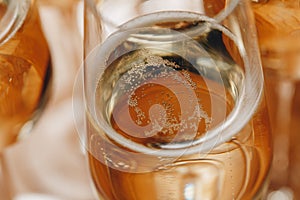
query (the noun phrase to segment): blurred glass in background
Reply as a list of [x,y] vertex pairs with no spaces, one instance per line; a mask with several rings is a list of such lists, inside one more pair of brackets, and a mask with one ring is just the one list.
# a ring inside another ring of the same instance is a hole
[[300,0],[270,0],[259,3],[253,3],[253,6],[256,18],[256,22],[263,66],[265,75],[268,105],[270,110],[271,122],[273,133],[274,154],[271,175],[270,190],[269,199],[288,199],[300,199],[300,111]]
[[[77,0],[37,0],[42,28],[49,45],[52,59],[53,69],[53,88],[50,100],[42,116],[27,138],[20,142],[7,148],[3,153],[3,166],[5,170],[5,182],[10,198],[14,200],[34,200],[38,199],[43,200],[49,199],[62,200],[87,200],[94,199],[93,195],[90,189],[89,179],[89,175],[86,169],[86,164],[85,159],[79,145],[79,141],[73,119],[72,104],[72,95],[74,80],[81,63],[81,49],[80,20],[81,1]],[[6,200],[8,198],[3,198],[0,191],[0,199]]]

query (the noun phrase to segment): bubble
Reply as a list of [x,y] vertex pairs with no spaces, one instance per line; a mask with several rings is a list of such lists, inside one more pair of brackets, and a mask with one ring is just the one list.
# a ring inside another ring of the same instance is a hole
[[[203,117],[205,125],[205,132],[210,124],[211,120],[201,104],[201,100],[197,97],[196,93],[197,85],[191,77],[190,72],[177,64],[161,56],[155,55],[151,49],[140,49],[135,52],[125,55],[117,63],[123,63],[130,69],[124,72],[115,87],[124,90],[120,92],[126,96],[127,104],[113,112],[113,117],[117,126],[128,136],[136,138],[151,138],[157,140],[156,143],[164,143],[177,142],[181,140],[193,140],[199,133],[198,129],[199,123]],[[123,112],[118,110],[129,110]],[[130,60],[130,56],[135,59]]]

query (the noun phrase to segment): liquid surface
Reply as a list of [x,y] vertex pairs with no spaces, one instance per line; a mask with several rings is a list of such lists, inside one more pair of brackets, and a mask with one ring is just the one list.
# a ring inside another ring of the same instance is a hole
[[[175,63],[154,55],[147,51],[143,51],[132,53],[138,55],[126,55],[130,57],[148,57],[145,61],[146,64],[135,67],[124,74],[117,84],[121,90],[126,86],[125,93],[114,106],[111,117],[111,123],[114,129],[128,138],[132,140],[147,146],[153,146],[166,143],[176,143],[188,141],[201,137],[211,128],[220,123],[227,115],[234,105],[225,102],[232,102],[230,94],[226,95],[224,89],[219,85],[208,80],[204,80],[201,75],[192,73],[187,70],[183,70]],[[206,84],[213,85],[214,91],[209,91]],[[224,98],[218,96],[217,91],[224,92]],[[212,105],[216,111],[212,120]],[[175,56],[171,59],[176,60]]]

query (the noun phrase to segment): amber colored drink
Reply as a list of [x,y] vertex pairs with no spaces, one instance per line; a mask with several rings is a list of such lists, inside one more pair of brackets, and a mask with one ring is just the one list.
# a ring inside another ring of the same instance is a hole
[[[257,199],[263,196],[271,159],[271,137],[266,106],[262,93],[253,116],[233,136],[225,140],[219,133],[208,150],[197,142],[208,141],[212,134],[222,132],[222,127],[239,107],[245,77],[240,56],[235,55],[236,51],[232,37],[220,28],[206,28],[207,21],[190,22],[180,19],[181,13],[165,13],[159,14],[173,16],[174,21],[160,22],[157,18],[155,26],[130,34],[122,44],[120,38],[116,39],[116,48],[112,48],[112,39],[102,46],[104,54],[110,52],[109,47],[114,49],[110,55],[101,56],[101,50],[91,57],[94,69],[103,67],[105,71],[97,77],[96,82],[89,81],[96,85],[95,89],[85,88],[95,93],[85,97],[92,103],[86,113],[87,140],[90,170],[95,187],[100,199],[111,200],[160,200],[170,199],[175,200],[224,199]],[[178,30],[192,35],[194,39],[178,34]],[[176,29],[176,31],[164,30],[165,27]],[[155,19],[152,15],[148,20]],[[107,61],[103,62],[104,57]]]
[[[196,154],[182,157],[177,160],[173,163],[160,169],[155,169],[151,172],[143,173],[127,172],[108,165],[100,161],[89,153],[90,167],[94,182],[99,195],[105,199],[120,199],[124,200],[141,199],[145,200],[162,199],[234,199],[238,197],[241,199],[252,199],[259,190],[259,188],[264,182],[270,160],[269,129],[261,129],[261,124],[268,120],[264,107],[262,107],[244,130],[239,133],[237,137],[218,147],[207,155]],[[163,105],[165,101],[169,107],[167,113],[169,122],[167,122],[165,129],[150,138],[142,139],[138,139],[131,136],[127,136],[133,140],[144,145],[149,145],[162,142],[165,143],[173,139],[176,129],[171,127],[178,122],[180,111],[176,105],[175,98],[164,89],[157,85],[153,86],[146,85],[136,91],[137,97],[146,96],[137,102],[138,106],[134,107],[143,110],[149,109],[149,102],[157,103]],[[192,80],[198,87],[194,90],[201,101],[204,110],[208,110],[211,106],[211,100],[207,88],[203,87],[203,81],[196,75],[190,74]],[[126,101],[121,101],[114,107],[113,116],[111,120],[113,128],[121,134],[126,135],[118,126],[115,122],[115,118],[121,118],[124,122],[129,124],[127,116],[123,113],[127,110]],[[230,110],[234,103],[230,98],[222,96],[216,93],[212,95],[215,101],[215,106],[226,107]],[[205,123],[203,119],[199,125],[198,134],[205,134]],[[97,134],[97,130],[90,123],[89,130],[92,135]],[[132,118],[137,121],[140,116],[134,111],[132,111]],[[126,162],[120,161],[119,163],[120,167],[126,167]],[[149,116],[145,116],[142,123],[149,121]],[[97,155],[103,153],[99,148]],[[215,120],[221,120],[223,116],[220,113],[220,119]],[[131,161],[130,157],[124,159]],[[209,110],[207,115],[211,116]],[[126,148],[122,147],[125,152]]]
[[299,151],[300,137],[300,126],[299,122],[300,118],[300,48],[300,32],[299,28],[300,16],[300,4],[299,0],[287,0],[283,1],[277,0],[270,0],[266,3],[262,4],[253,4],[253,8],[255,13],[258,36],[263,66],[267,89],[266,87],[267,104],[270,110],[270,116],[273,135],[274,153],[273,163],[271,172],[270,193],[270,197],[275,196],[279,194],[281,199],[300,199],[300,184],[299,179],[300,175],[300,171],[299,167],[300,163]]
[[[24,124],[35,117],[41,107],[45,103],[46,89],[49,81],[49,77],[51,69],[50,60],[50,55],[47,42],[42,31],[40,20],[37,8],[34,4],[29,10],[25,20],[20,28],[8,40],[3,42],[0,46],[0,150],[9,144],[15,142],[20,131]],[[0,2],[0,18],[6,10],[6,6],[4,2]]]

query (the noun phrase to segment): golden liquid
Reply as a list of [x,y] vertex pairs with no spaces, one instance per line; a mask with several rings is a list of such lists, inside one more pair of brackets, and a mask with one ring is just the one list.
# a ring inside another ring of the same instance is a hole
[[[23,125],[34,116],[34,112],[41,106],[46,85],[49,78],[48,76],[50,71],[50,55],[47,43],[42,30],[37,9],[34,4],[30,9],[24,22],[20,29],[14,34],[12,38],[0,46],[0,149],[15,141],[20,130]],[[6,9],[0,5],[0,17],[2,12]]]
[[270,119],[272,128],[274,149],[274,154],[270,182],[270,197],[273,191],[280,191],[284,199],[300,199],[300,184],[299,180],[300,174],[300,159],[298,155],[300,140],[300,126],[299,122],[300,118],[299,112],[300,98],[300,33],[299,29],[300,15],[300,0],[287,0],[283,1],[277,0],[270,0],[264,4],[253,4],[256,20],[260,49],[262,57],[262,61],[265,77],[267,102],[270,114]]
[[[89,161],[91,174],[97,191],[100,197],[109,200],[138,200],[170,199],[175,200],[184,199],[188,200],[211,199],[252,199],[259,195],[267,175],[270,162],[270,132],[268,124],[268,115],[263,101],[255,115],[242,131],[229,141],[213,149],[207,154],[198,154],[188,155],[176,158],[170,163],[156,168],[148,172],[138,172],[139,165],[143,165],[148,160],[138,159],[131,157],[123,157],[121,152],[118,160],[111,160],[110,155],[114,150],[110,143],[115,143],[105,139],[101,130],[88,118],[87,125],[90,146]],[[190,137],[189,132],[183,134],[176,138],[178,131],[173,125],[179,123],[182,112],[180,106],[189,107],[183,104],[179,105],[178,100],[169,89],[157,84],[145,84],[137,88],[130,97],[136,100],[134,106],[128,108],[131,118],[127,117],[126,112],[128,101],[124,101],[125,95],[120,98],[113,108],[110,121],[113,128],[119,133],[135,142],[148,146],[158,143],[163,144],[173,141],[180,142],[201,137],[207,131],[223,121],[233,108],[235,103],[229,92],[222,93],[223,85],[193,73],[184,70],[179,73],[185,75],[193,86],[194,91],[199,101],[198,102],[202,109],[202,118],[198,125],[197,134]],[[143,132],[130,133],[136,130],[132,127],[123,126],[129,124],[131,119],[142,127],[153,122],[154,116],[164,128],[149,137],[144,137]],[[152,118],[147,114],[153,104],[158,104],[162,106],[160,110],[165,109],[164,118],[160,116],[161,112],[152,112]],[[163,79],[164,83],[172,82],[172,76]],[[212,115],[212,106],[221,112]],[[119,145],[120,151],[133,151]],[[207,84],[215,86],[213,91],[208,89]],[[124,122],[120,128],[117,123],[120,119]],[[193,110],[187,110],[188,113],[193,113]],[[130,171],[124,168],[133,167]],[[135,163],[135,166],[130,166],[130,163]],[[212,119],[205,122],[205,118]],[[179,84],[174,86],[179,88]]]
[[[180,16],[180,12],[161,12],[160,14],[172,14],[170,21],[160,20],[158,16],[148,16],[147,27],[153,25],[150,29],[135,32],[124,39],[112,36],[105,41],[100,49],[95,49],[96,54],[91,54],[92,60],[87,59],[86,84],[87,115],[86,120],[89,166],[96,190],[101,198],[108,200],[191,200],[208,199],[212,200],[253,199],[262,198],[271,159],[271,140],[267,109],[263,98],[257,107],[254,115],[233,137],[225,141],[221,134],[212,141],[223,142],[219,145],[212,145],[208,151],[203,151],[200,145],[191,146],[191,142],[195,142],[210,136],[211,132],[218,133],[216,128],[229,121],[227,117],[237,109],[242,89],[247,80],[244,75],[244,62],[232,37],[219,27],[208,28],[206,19],[196,21]],[[192,36],[194,40],[181,37],[171,31],[173,29]],[[198,152],[187,152],[196,147]],[[169,28],[165,33],[161,28]],[[142,21],[138,27],[143,27]]]

